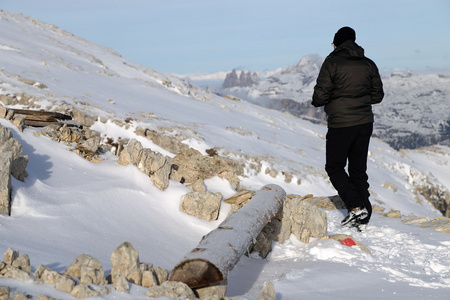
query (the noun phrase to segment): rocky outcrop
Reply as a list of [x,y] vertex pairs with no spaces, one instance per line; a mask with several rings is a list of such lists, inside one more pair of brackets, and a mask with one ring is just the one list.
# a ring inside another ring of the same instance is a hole
[[230,73],[227,74],[223,83],[222,88],[242,87],[246,87],[254,85],[259,83],[260,79],[256,73],[241,71],[240,75],[238,76],[237,72],[234,68]]

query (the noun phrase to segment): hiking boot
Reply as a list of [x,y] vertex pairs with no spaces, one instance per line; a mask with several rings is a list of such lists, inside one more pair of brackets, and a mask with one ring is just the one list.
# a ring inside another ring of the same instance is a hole
[[364,224],[368,223],[368,220],[364,220],[368,217],[368,212],[366,208],[364,208],[356,207],[349,211],[348,215],[341,221],[341,225],[344,226],[350,223]]

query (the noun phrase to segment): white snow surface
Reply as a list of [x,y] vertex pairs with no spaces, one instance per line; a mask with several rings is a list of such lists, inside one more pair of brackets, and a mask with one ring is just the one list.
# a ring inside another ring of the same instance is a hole
[[[207,149],[215,147],[222,154],[242,161],[256,156],[264,160],[266,167],[294,174],[294,181],[286,183],[282,174],[273,179],[262,170],[259,174],[250,168],[240,179],[242,186],[256,190],[269,183],[279,184],[289,194],[331,196],[336,194],[324,171],[325,127],[243,101],[234,101],[211,94],[169,74],[160,73],[125,60],[113,51],[78,38],[51,25],[16,14],[0,11],[0,90],[1,94],[25,93],[38,97],[42,108],[48,109],[67,103],[108,120],[133,118],[129,128],[125,129],[110,122],[96,122],[92,128],[111,138],[138,138],[146,147],[170,156],[175,155],[134,134],[135,126],[153,129],[163,126],[189,137],[184,142],[203,153]],[[23,183],[13,179],[12,216],[0,216],[0,252],[4,253],[9,247],[29,255],[33,271],[42,264],[62,273],[78,255],[85,253],[99,259],[107,275],[112,270],[109,258],[113,250],[127,240],[139,251],[140,260],[170,270],[210,231],[217,227],[226,217],[230,207],[223,202],[218,221],[207,222],[187,215],[179,211],[180,197],[190,191],[182,184],[171,181],[168,189],[162,192],[154,186],[148,177],[133,166],[121,166],[110,152],[103,154],[101,163],[92,163],[67,150],[68,146],[34,134],[41,129],[26,128],[22,133],[6,119],[0,119],[1,124],[11,129],[23,146],[23,154],[29,156],[28,176]],[[255,255],[243,256],[228,277],[227,296],[233,299],[257,299],[267,281],[272,281],[279,299],[445,299],[450,293],[450,234],[401,223],[401,219],[390,219],[375,213],[364,232],[341,228],[339,224],[346,211],[328,209],[328,234],[351,234],[371,251],[371,255],[356,247],[345,246],[334,240],[313,239],[307,245],[292,237],[283,244],[273,243],[273,250],[265,260]],[[439,146],[416,150],[397,152],[378,139],[373,139],[370,148],[368,172],[370,178],[372,202],[386,208],[400,210],[404,217],[411,214],[433,218],[440,216],[439,212],[426,202],[417,202],[413,186],[426,178],[449,189],[448,167],[450,159],[450,148]],[[73,299],[70,295],[56,290],[51,286],[0,278],[0,284],[36,297],[41,294],[60,299]],[[145,288],[131,284],[131,293],[112,292],[101,299],[148,299]],[[236,193],[225,180],[213,178],[205,182],[210,192],[222,192],[224,199]],[[46,84],[44,89],[23,83],[18,77]],[[395,184],[398,191],[382,187],[386,181]]]

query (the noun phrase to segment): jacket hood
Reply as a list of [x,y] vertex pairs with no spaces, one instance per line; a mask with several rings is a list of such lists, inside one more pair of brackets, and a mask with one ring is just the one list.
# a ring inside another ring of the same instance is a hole
[[356,43],[350,40],[347,40],[334,50],[330,55],[331,56],[337,56],[348,57],[348,58],[352,57],[356,58],[360,58],[364,57],[364,49]]

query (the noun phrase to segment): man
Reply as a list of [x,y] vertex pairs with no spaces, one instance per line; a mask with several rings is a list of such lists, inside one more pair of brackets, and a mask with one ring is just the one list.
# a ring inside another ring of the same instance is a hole
[[[348,210],[348,214],[341,222],[342,226],[358,226],[369,222],[372,212],[370,200],[368,177],[366,173],[369,142],[373,129],[373,121],[372,104],[380,103],[384,96],[383,87],[377,66],[372,60],[364,56],[364,49],[355,43],[356,37],[355,31],[349,27],[343,27],[336,32],[333,42],[334,49],[324,61],[318,76],[314,90],[312,104],[316,107],[323,106],[327,115],[328,129],[326,140],[326,164],[325,168],[331,182],[344,202]],[[348,174],[345,169],[348,160]]]

